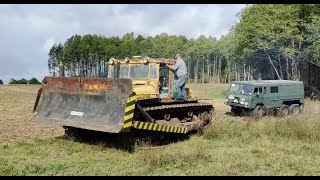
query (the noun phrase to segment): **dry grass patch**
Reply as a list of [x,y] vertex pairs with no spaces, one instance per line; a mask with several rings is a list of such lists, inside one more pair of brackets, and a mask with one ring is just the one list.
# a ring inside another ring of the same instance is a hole
[[304,113],[294,116],[279,118],[266,116],[259,120],[248,117],[233,117],[226,114],[231,108],[223,104],[224,96],[222,96],[227,89],[228,85],[194,85],[195,91],[200,92],[201,97],[208,99],[215,97],[214,102],[216,113],[215,126],[210,128],[201,136],[194,136],[188,140],[157,148],[148,148],[147,146],[137,147],[136,152],[130,153],[112,148],[107,148],[104,144],[92,145],[88,143],[81,143],[60,138],[63,134],[63,129],[58,126],[39,124],[31,121],[33,106],[39,86],[16,85],[12,86],[0,86],[0,175],[153,175],[190,175],[194,176],[205,175],[320,175],[320,118],[320,101],[306,100]]
[[20,140],[36,138],[44,138],[48,137],[51,138],[58,135],[63,135],[63,131],[62,127],[35,123],[31,121],[33,114],[33,108],[37,94],[37,92],[40,87],[39,85],[2,85],[0,88],[0,124],[1,122],[0,131],[0,143],[6,143],[15,142]]

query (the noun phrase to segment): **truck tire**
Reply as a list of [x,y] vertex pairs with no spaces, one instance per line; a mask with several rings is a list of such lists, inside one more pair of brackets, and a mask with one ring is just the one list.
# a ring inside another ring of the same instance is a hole
[[265,110],[264,109],[261,105],[257,105],[253,111],[252,113],[254,117],[260,118],[265,114]]
[[240,117],[246,114],[245,110],[242,108],[232,107],[231,110],[231,115],[236,116],[240,116]]
[[282,105],[279,110],[278,115],[279,116],[287,116],[288,115],[290,111],[288,106],[286,105]]
[[302,104],[299,106],[299,110],[301,114],[304,110],[304,104]]
[[289,108],[290,114],[295,115],[299,114],[300,111],[299,106],[298,104],[292,104],[292,106],[291,104]]
[[238,116],[238,111],[236,107],[232,106],[231,109],[231,115],[234,116]]

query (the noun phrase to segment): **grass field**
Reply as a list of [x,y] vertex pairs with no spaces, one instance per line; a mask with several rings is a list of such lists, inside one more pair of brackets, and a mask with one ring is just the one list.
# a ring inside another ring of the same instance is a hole
[[216,84],[207,85],[197,84],[189,85],[200,98],[213,99],[216,112],[216,120],[214,126],[209,129],[201,136],[194,136],[188,140],[151,149],[147,146],[138,146],[135,152],[131,153],[113,148],[107,148],[104,143],[98,144],[81,143],[63,138],[63,129],[59,126],[40,124],[31,121],[33,106],[39,86],[18,85],[12,86],[5,85],[0,87],[0,175],[124,175],[189,175],[193,176],[204,175],[309,175],[320,175],[320,102],[307,100],[304,113],[294,116],[280,118],[270,117],[264,117],[258,120],[248,117],[232,117],[226,114],[231,108],[223,104],[225,93],[230,85]]
[[197,96],[198,98],[205,99],[214,99],[212,100],[219,99],[225,99],[226,95],[227,92],[230,86],[229,84],[213,84],[207,85],[209,84],[188,84],[188,85]]

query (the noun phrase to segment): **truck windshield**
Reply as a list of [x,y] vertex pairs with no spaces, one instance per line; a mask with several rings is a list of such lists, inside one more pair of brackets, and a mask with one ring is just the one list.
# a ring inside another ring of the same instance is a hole
[[130,78],[135,79],[148,79],[149,66],[147,65],[142,65],[138,64],[136,65],[131,65],[130,68]]
[[128,78],[129,66],[130,65],[121,65],[120,68],[119,74],[119,78]]
[[[119,78],[123,78],[140,79],[158,79],[158,75],[157,66],[156,64],[146,64],[148,65],[142,64],[130,64],[132,65],[125,64],[121,64],[119,70]],[[113,78],[114,74],[114,66],[109,65],[108,78]]]
[[252,93],[252,85],[244,84],[232,84],[229,91],[232,92],[233,92],[237,94],[247,94]]

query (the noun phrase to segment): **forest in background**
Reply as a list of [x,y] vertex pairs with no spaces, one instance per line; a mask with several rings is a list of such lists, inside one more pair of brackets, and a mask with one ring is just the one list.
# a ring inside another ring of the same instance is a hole
[[[107,72],[106,63],[110,58],[123,58],[138,55],[156,58],[171,58],[177,53],[181,54],[188,67],[189,73],[189,83],[227,83],[233,80],[276,79],[303,80],[320,88],[319,77],[315,71],[320,65],[320,4],[258,4],[256,5],[248,5],[237,14],[239,21],[230,29],[228,33],[219,39],[209,36],[201,35],[197,38],[188,38],[182,35],[170,35],[165,32],[154,36],[145,37],[129,32],[122,37],[115,36],[109,37],[94,34],[74,35],[66,40],[66,42],[53,45],[49,52],[48,66],[50,74],[54,76],[59,76],[59,63],[63,62],[65,76],[96,77],[105,77]],[[316,69],[310,72],[312,68]]]

